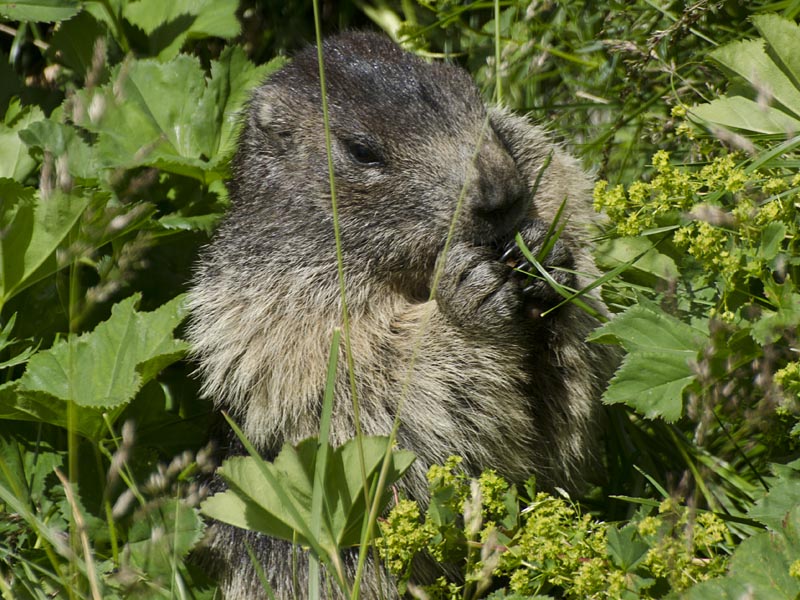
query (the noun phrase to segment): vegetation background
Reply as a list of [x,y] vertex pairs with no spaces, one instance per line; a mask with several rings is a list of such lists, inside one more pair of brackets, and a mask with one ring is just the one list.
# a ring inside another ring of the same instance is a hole
[[[575,1],[329,0],[319,4],[323,34],[347,28],[381,28],[424,57],[457,61],[469,70],[488,101],[498,100],[548,126],[597,175],[597,264],[606,274],[596,282],[615,317],[593,335],[597,342],[622,346],[626,355],[606,395],[605,474],[582,499],[543,496],[532,482],[518,492],[489,472],[475,486],[458,473],[456,460],[431,473],[434,513],[400,503],[382,525],[381,552],[402,585],[413,552],[426,547],[461,570],[464,581],[440,581],[427,589],[406,588],[417,597],[597,597],[796,598],[800,591],[800,412],[798,227],[800,119],[800,1]],[[316,35],[312,4],[271,0],[98,0],[0,0],[0,272],[0,594],[5,598],[219,597],[214,583],[188,559],[204,535],[202,477],[214,468],[207,434],[215,418],[208,402],[200,398],[180,333],[192,261],[226,208],[225,178],[236,138],[237,117],[250,89]]]

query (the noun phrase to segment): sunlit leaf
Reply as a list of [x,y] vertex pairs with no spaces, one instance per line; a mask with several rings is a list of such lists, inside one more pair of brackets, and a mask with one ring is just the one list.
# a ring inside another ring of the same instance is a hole
[[661,417],[668,421],[676,421],[682,414],[683,391],[694,381],[695,373],[692,365],[703,345],[704,333],[689,326],[659,310],[640,305],[630,308],[591,334],[590,340],[603,343],[618,343],[628,352],[602,398],[608,404],[624,403],[650,418]]

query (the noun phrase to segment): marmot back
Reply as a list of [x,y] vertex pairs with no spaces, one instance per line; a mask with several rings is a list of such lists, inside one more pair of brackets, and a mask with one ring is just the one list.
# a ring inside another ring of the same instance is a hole
[[[403,483],[410,497],[425,499],[427,467],[457,453],[471,473],[491,467],[515,482],[535,474],[541,488],[575,488],[591,458],[596,402],[612,363],[601,348],[583,342],[596,322],[571,304],[541,317],[562,298],[543,280],[529,280],[513,270],[506,256],[518,231],[536,254],[559,207],[566,199],[567,226],[544,262],[552,277],[565,286],[580,287],[593,266],[583,239],[583,228],[590,215],[587,178],[573,159],[549,142],[543,131],[505,110],[485,107],[467,72],[449,64],[425,62],[376,33],[347,33],[327,40],[323,46],[346,283],[362,428],[366,434],[389,434],[403,395],[398,443],[419,456]],[[283,444],[317,434],[332,330],[342,323],[316,49],[308,47],[255,92],[245,120],[229,186],[232,203],[229,215],[200,259],[191,300],[190,337],[203,379],[203,391],[238,420],[247,435],[267,457],[273,457]],[[259,584],[240,539],[246,535],[256,544],[277,598],[291,597],[292,557],[290,545],[219,525],[212,560],[221,566],[223,588],[227,599],[260,598]],[[355,435],[346,361],[340,359],[330,436],[336,445]],[[461,196],[463,203],[446,257],[442,251]],[[364,597],[378,597],[374,575],[367,576]],[[428,300],[437,264],[443,268],[434,300]]]

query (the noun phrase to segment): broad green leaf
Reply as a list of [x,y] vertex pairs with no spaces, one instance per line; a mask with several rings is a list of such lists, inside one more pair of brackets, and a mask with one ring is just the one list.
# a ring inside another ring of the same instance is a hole
[[800,91],[795,84],[772,59],[766,52],[764,41],[759,39],[735,42],[719,48],[710,53],[710,57],[718,62],[729,70],[737,74],[749,82],[753,89],[765,93],[769,97],[773,97],[796,116],[800,116]]
[[727,576],[704,582],[690,589],[683,597],[692,600],[718,599],[723,600],[739,600],[743,598],[778,600],[796,600],[800,593],[800,578],[794,577],[790,574],[790,567],[796,564],[800,555],[800,506],[795,506],[784,518],[779,529],[774,532],[763,532],[744,540],[737,548],[730,561]]
[[55,254],[56,250],[63,242],[90,202],[90,197],[56,191],[47,199],[40,198],[32,188],[26,188],[10,179],[0,179],[0,198],[4,199],[0,207],[0,231],[8,232],[0,238],[0,306],[21,290],[59,269]]
[[673,422],[681,417],[683,392],[694,380],[694,374],[689,365],[687,358],[676,354],[648,352],[637,352],[626,355],[603,396],[603,401],[608,404],[623,403],[635,409],[641,414],[652,419],[660,417],[669,422]]
[[[239,457],[225,461],[218,471],[228,484],[229,489],[206,500],[201,507],[203,513],[217,520],[291,541],[297,538],[300,544],[308,544],[300,532],[310,530],[313,482],[318,442],[316,438],[309,438],[294,447],[286,444],[273,463],[266,463],[266,467],[280,484],[280,493],[263,476],[253,457]],[[365,512],[357,440],[350,440],[338,448],[330,448],[326,467],[323,517],[318,545],[329,551],[358,544]],[[368,437],[363,439],[367,476],[370,484],[379,473],[388,439],[383,437]],[[412,453],[395,450],[387,486],[398,479],[414,459]],[[281,494],[285,494],[292,506],[288,508],[279,501]],[[303,522],[298,522],[295,515]]]
[[761,232],[761,237],[759,251],[759,255],[766,260],[771,260],[775,258],[782,247],[782,243],[786,235],[786,226],[782,221],[778,221],[765,225]]
[[140,297],[135,295],[115,304],[110,319],[98,325],[93,332],[57,342],[51,349],[37,353],[29,362],[25,373],[19,382],[22,390],[45,393],[57,398],[84,406],[113,407],[129,402],[145,382],[150,380],[163,368],[183,356],[188,344],[173,337],[173,331],[185,316],[181,296],[149,313],[139,313],[134,308]]
[[795,290],[793,283],[789,277],[781,285],[770,278],[764,279],[764,294],[773,306],[775,310],[764,310],[760,319],[753,324],[751,331],[752,338],[761,345],[776,342],[783,334],[783,330],[797,328],[800,324],[800,295]]
[[635,524],[629,524],[620,529],[614,526],[610,526],[607,530],[607,550],[609,556],[617,566],[627,572],[632,572],[644,559],[650,548],[648,544],[643,541],[639,535]]
[[652,241],[644,237],[626,237],[608,240],[598,245],[595,254],[598,265],[605,270],[610,270],[636,259],[624,275],[625,279],[643,279],[647,281],[653,281],[653,277],[664,280],[670,280],[679,277],[679,271],[673,259],[659,252],[653,245]]
[[137,294],[115,305],[110,318],[96,327],[94,331],[78,336],[70,336],[55,343],[51,349],[36,353],[29,361],[22,378],[0,387],[0,418],[11,419],[40,420],[67,428],[70,409],[72,413],[71,425],[81,434],[91,439],[100,439],[106,433],[102,413],[110,410],[112,420],[134,397],[145,383],[153,379],[162,369],[183,357],[188,344],[174,338],[172,332],[185,316],[182,297],[178,297],[149,313],[139,313],[134,308],[139,299]]
[[676,420],[681,417],[683,392],[694,380],[694,373],[691,364],[703,346],[705,334],[693,328],[657,309],[635,305],[591,334],[589,340],[604,343],[619,343],[628,353],[609,385],[603,397],[605,403],[625,403],[650,418],[661,417],[668,421]]
[[790,76],[796,84],[800,82],[800,26],[795,22],[775,14],[761,14],[752,17],[753,22],[768,45],[768,52],[786,74]]
[[97,180],[100,167],[91,148],[80,136],[75,127],[55,121],[51,118],[35,122],[19,133],[19,137],[27,146],[49,152],[55,158],[62,157],[66,159],[67,172],[73,177],[83,180]]
[[159,0],[141,0],[124,4],[123,15],[126,21],[139,28],[150,37],[151,45],[161,60],[168,60],[177,54],[187,39],[209,37],[232,38],[240,33],[240,25],[235,13],[238,7],[238,0],[177,0],[170,2]]
[[145,165],[154,166],[170,172],[192,177],[207,184],[225,176],[225,163],[232,151],[232,145],[227,142],[232,137],[237,113],[245,101],[248,89],[259,80],[268,67],[255,67],[246,58],[241,48],[227,49],[218,61],[212,61],[211,78],[207,79],[198,59],[187,55],[180,55],[166,63],[150,60],[130,60],[113,71],[111,83],[99,88],[78,92],[76,101],[87,108],[78,119],[78,124],[97,134],[96,154],[101,166],[130,168]]
[[[48,53],[50,57],[71,69],[82,79],[92,70],[97,40],[106,36],[106,28],[88,11],[83,11],[61,24],[50,39]],[[102,69],[105,61],[97,65]],[[98,78],[101,73],[97,73]]]
[[36,504],[40,501],[45,489],[45,479],[52,476],[54,467],[61,466],[64,456],[52,451],[45,443],[34,446],[12,436],[0,435],[0,484],[8,489],[21,501],[27,504]]
[[132,60],[115,70],[112,83],[98,89],[81,91],[76,96],[88,108],[79,124],[98,134],[98,141],[95,147],[98,158],[105,166],[130,168],[134,166],[168,164],[174,167],[165,169],[203,179],[203,173],[207,165],[206,158],[212,154],[215,123],[211,109],[201,102],[205,89],[205,80],[198,60],[187,55],[182,55],[165,64],[150,60],[138,61]]
[[791,509],[800,505],[800,460],[786,465],[775,464],[771,466],[775,476],[768,479],[769,487],[769,492],[748,511],[748,516],[764,524],[774,531],[780,531],[786,514]]
[[216,117],[221,124],[216,140],[215,150],[222,160],[234,154],[238,128],[241,122],[240,112],[248,99],[253,88],[288,62],[285,57],[274,58],[266,64],[255,67],[249,60],[241,46],[231,46],[223,51],[218,61],[212,62],[211,71],[212,75],[209,83],[208,100],[216,106]]
[[737,96],[729,98],[724,97],[705,104],[695,106],[690,109],[689,115],[696,120],[735,129],[739,129],[759,133],[784,135],[800,131],[800,121],[773,107],[765,106],[743,97]]
[[81,8],[80,0],[0,0],[0,17],[8,20],[17,21],[50,22],[65,20],[77,14]]
[[19,100],[13,100],[10,104],[6,114],[4,122],[0,124],[0,178],[11,178],[21,183],[36,168],[36,161],[29,155],[27,147],[20,138],[19,133],[31,124],[44,119],[44,114],[38,106],[21,106]]
[[130,564],[145,573],[150,577],[168,577],[172,575],[176,560],[185,557],[203,536],[204,525],[196,510],[179,499],[173,498],[165,498],[159,502],[147,505],[136,513],[129,535],[129,541],[125,548],[129,551],[125,555]]

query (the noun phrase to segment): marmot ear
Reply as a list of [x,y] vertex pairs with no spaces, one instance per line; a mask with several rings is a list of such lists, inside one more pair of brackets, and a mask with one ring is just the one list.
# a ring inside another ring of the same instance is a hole
[[250,126],[255,128],[268,145],[277,155],[284,154],[291,144],[293,135],[291,126],[285,117],[288,111],[279,99],[280,94],[278,90],[273,89],[269,86],[265,86],[257,91],[252,100],[249,118]]

